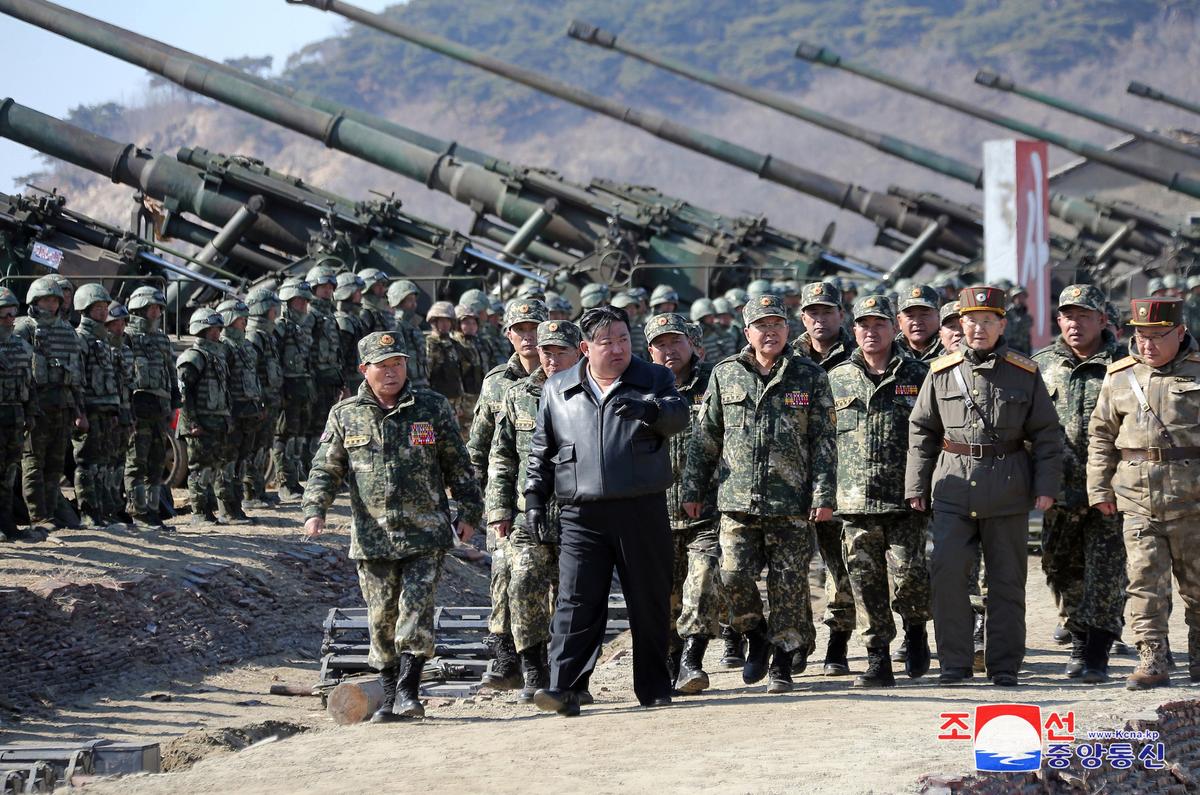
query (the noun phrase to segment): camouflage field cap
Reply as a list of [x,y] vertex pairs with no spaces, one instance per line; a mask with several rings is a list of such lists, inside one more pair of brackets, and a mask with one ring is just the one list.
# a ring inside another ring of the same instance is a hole
[[690,323],[681,313],[663,313],[651,317],[644,326],[646,341],[651,342],[660,335],[670,333],[689,335],[690,329]]
[[898,294],[897,305],[898,312],[915,307],[925,307],[937,310],[941,302],[941,296],[933,286],[913,284]]
[[504,315],[503,326],[506,330],[517,324],[524,322],[531,322],[540,323],[548,319],[548,311],[546,306],[542,301],[534,299],[527,300],[516,300],[510,303]]
[[1058,304],[1059,308],[1070,306],[1076,306],[1100,312],[1104,312],[1106,300],[1104,293],[1094,285],[1084,284],[1073,284],[1064,288],[1060,294]]
[[1177,298],[1153,297],[1155,298],[1136,298],[1131,300],[1131,318],[1128,325],[1138,327],[1173,327],[1182,324],[1182,315],[1183,301]]
[[569,348],[578,348],[582,340],[582,333],[578,326],[569,321],[562,320],[542,321],[537,328],[537,346],[557,345]]
[[998,287],[990,286],[973,286],[960,289],[959,297],[960,312],[964,314],[969,312],[986,311],[993,312],[1003,317],[1006,313],[1007,299],[1006,291]]
[[852,309],[852,316],[855,321],[871,316],[894,320],[895,316],[891,302],[886,296],[878,294],[860,296],[854,303]]
[[[775,316],[787,319],[787,310],[781,298],[773,295],[761,295],[748,302],[742,310],[744,323],[748,325],[764,317]],[[809,291],[806,287],[805,294]]]
[[826,305],[840,308],[842,300],[841,290],[834,284],[827,282],[816,282],[804,286],[802,293],[801,309],[816,305]]
[[961,316],[959,301],[954,301],[944,304],[939,311],[939,324],[943,326],[950,322],[959,320]]
[[366,365],[380,362],[398,356],[407,358],[409,355],[404,346],[399,335],[388,332],[373,332],[360,340],[357,345],[358,355],[360,363]]

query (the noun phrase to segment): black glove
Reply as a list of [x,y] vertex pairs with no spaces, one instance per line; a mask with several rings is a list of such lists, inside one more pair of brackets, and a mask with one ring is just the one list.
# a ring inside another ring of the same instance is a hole
[[527,507],[525,511],[525,520],[526,528],[539,544],[544,543],[547,533],[545,509],[540,507]]
[[660,411],[658,405],[651,401],[628,397],[614,399],[614,408],[616,415],[623,418],[637,420],[647,425],[652,425],[657,419]]

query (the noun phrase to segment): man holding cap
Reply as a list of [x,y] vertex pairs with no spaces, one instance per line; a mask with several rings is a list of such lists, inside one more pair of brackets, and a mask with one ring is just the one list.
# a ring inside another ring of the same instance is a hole
[[938,331],[939,327],[939,294],[932,286],[915,284],[905,289],[899,296],[897,302],[900,334],[896,340],[901,350],[908,355],[921,361],[930,362],[946,353],[941,344]]
[[[684,486],[684,508],[690,518],[699,519],[714,478],[722,471],[717,500],[720,518],[721,576],[731,606],[731,629],[748,637],[748,649],[742,680],[751,685],[769,675],[768,693],[792,690],[793,654],[802,667],[814,644],[808,573],[813,551],[811,523],[831,521],[835,506],[837,462],[835,415],[827,375],[812,360],[795,352],[788,343],[787,310],[778,296],[762,295],[749,301],[743,312],[749,346],[738,355],[716,364],[690,443]],[[767,619],[756,581],[764,565],[768,568],[767,586],[770,614]]]
[[1065,675],[1093,684],[1107,681],[1108,653],[1111,642],[1120,635],[1123,622],[1125,579],[1125,550],[1118,516],[1106,516],[1089,505],[1086,474],[1088,427],[1108,367],[1121,356],[1120,347],[1106,328],[1105,295],[1094,285],[1076,284],[1067,286],[1059,295],[1057,320],[1061,335],[1034,356],[1066,434],[1063,489],[1055,506],[1045,513],[1041,538],[1043,571],[1064,619],[1063,625],[1072,635],[1072,651]]
[[482,512],[481,498],[452,409],[446,398],[430,390],[415,389],[407,382],[407,354],[397,334],[375,331],[358,342],[359,371],[365,378],[356,395],[336,404],[330,412],[303,494],[302,508],[309,538],[324,531],[326,514],[344,480],[349,488],[352,513],[350,556],[356,563],[361,590],[367,605],[370,640],[369,664],[379,672],[385,698],[371,722],[386,722],[401,717],[423,717],[424,709],[417,697],[424,660],[434,655],[434,601],[444,553],[454,545],[446,488],[460,505],[459,537],[469,541]]
[[1139,665],[1127,681],[1127,689],[1139,690],[1169,685],[1167,630],[1171,606],[1171,574],[1175,576],[1184,606],[1188,635],[1189,673],[1192,683],[1200,681],[1200,499],[1200,350],[1182,323],[1181,299],[1144,298],[1131,301],[1136,353],[1110,365],[1090,421],[1087,472],[1088,502],[1105,517],[1121,512],[1127,561],[1129,606],[1140,659]]
[[[909,415],[929,368],[926,364],[903,354],[894,340],[896,330],[891,301],[882,295],[866,295],[855,302],[852,310],[857,347],[847,361],[830,370],[829,377],[837,418],[838,471],[837,502],[845,539],[846,558],[857,610],[864,617],[862,639],[868,653],[868,670],[854,681],[857,687],[889,687],[895,684],[888,647],[896,635],[892,607],[904,618],[907,675],[914,678],[926,674],[931,659],[925,624],[930,620],[929,576],[925,556],[927,518],[911,510],[904,498],[903,473],[907,448]],[[890,550],[896,560],[894,593],[889,594],[887,554]]]
[[1016,687],[1026,648],[1025,617],[1029,509],[1047,510],[1059,492],[1062,472],[1062,430],[1036,362],[1009,350],[1003,336],[1005,325],[1005,292],[993,286],[964,287],[959,296],[964,334],[964,348],[934,361],[911,415],[905,493],[913,510],[933,510],[932,603],[942,684],[956,684],[972,676],[973,614],[969,596],[971,573],[978,546],[982,545],[987,574],[986,669],[995,686]]

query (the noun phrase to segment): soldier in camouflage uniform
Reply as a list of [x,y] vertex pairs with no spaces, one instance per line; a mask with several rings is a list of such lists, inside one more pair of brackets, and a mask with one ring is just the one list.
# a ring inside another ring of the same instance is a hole
[[315,392],[310,367],[312,337],[306,320],[313,294],[307,282],[298,276],[284,280],[278,295],[283,304],[283,309],[274,331],[278,347],[284,384],[282,392],[282,406],[276,426],[273,444],[274,467],[278,484],[278,496],[283,501],[292,501],[300,498],[302,492],[300,482],[306,474],[304,455],[307,431],[311,423]]
[[[903,354],[894,341],[896,332],[893,306],[884,295],[864,295],[852,308],[857,346],[848,359],[828,372],[836,412],[838,453],[837,502],[844,525],[845,553],[868,660],[867,670],[854,681],[857,687],[892,687],[895,683],[888,650],[897,633],[891,611],[901,614],[906,641],[906,671],[911,678],[926,674],[931,659],[925,624],[930,620],[929,576],[925,558],[926,518],[910,510],[904,498],[903,472],[907,451],[909,415],[929,368],[925,364]],[[887,556],[890,551],[895,561],[894,590],[889,589]]]
[[1087,284],[1068,285],[1059,295],[1058,322],[1062,334],[1034,356],[1066,434],[1063,487],[1055,506],[1045,513],[1041,538],[1043,570],[1072,638],[1072,651],[1065,675],[1091,683],[1107,682],[1108,648],[1122,631],[1125,582],[1125,550],[1118,516],[1109,517],[1090,507],[1087,498],[1086,467],[1089,424],[1108,366],[1121,357],[1121,348],[1105,329],[1104,294],[1097,288]]
[[[788,315],[789,338],[795,342],[805,333],[806,327],[800,316],[800,312],[803,300],[801,287],[796,283],[783,280],[777,280],[771,284],[771,293],[781,297]],[[828,282],[836,291],[838,286],[832,282]]]
[[[505,334],[515,351],[505,365],[494,368],[485,376],[472,420],[467,447],[476,476],[485,490],[488,473],[488,458],[495,431],[497,413],[503,408],[504,395],[513,384],[525,378],[540,365],[536,344],[538,324],[547,319],[547,309],[541,301],[514,301],[505,317]],[[487,546],[493,555],[491,573],[491,594],[492,610],[489,622],[489,644],[494,650],[495,663],[484,677],[484,682],[495,689],[514,689],[521,686],[523,681],[511,631],[508,598],[510,579],[507,551],[508,542],[488,529]]]
[[425,338],[426,359],[428,363],[429,387],[449,400],[452,407],[461,399],[463,392],[464,351],[451,335],[456,323],[454,307],[449,301],[438,301],[431,306],[426,316],[426,320],[430,327],[430,332]]
[[644,360],[648,360],[648,345],[642,325],[643,321],[640,314],[641,305],[637,298],[624,291],[612,299],[611,305],[624,310],[630,319],[630,341],[632,354]]
[[713,300],[716,328],[725,338],[723,343],[725,350],[729,351],[728,355],[734,355],[740,351],[744,343],[744,336],[739,325],[736,325],[734,319],[735,311],[730,301],[724,298],[717,298]]
[[[830,632],[822,673],[832,676],[849,675],[848,644],[856,625],[854,596],[845,559],[841,518],[817,523],[815,528],[818,550],[825,567],[827,604],[823,620]],[[800,308],[800,318],[805,330],[793,344],[793,351],[812,360],[828,373],[833,367],[848,360],[855,346],[854,338],[845,330],[841,291],[836,284],[826,281],[805,285],[798,293],[796,300]]]
[[258,288],[248,293],[246,303],[250,314],[244,337],[254,349],[257,362],[259,383],[262,389],[263,420],[254,428],[253,454],[242,481],[243,497],[242,504],[244,508],[266,508],[278,502],[278,498],[268,494],[266,476],[276,429],[282,411],[285,382],[279,342],[275,332],[281,301],[277,293],[268,288]]
[[555,293],[548,293],[545,301],[548,311],[548,319],[553,320],[570,320],[574,313],[574,309],[571,303],[563,297]]
[[341,259],[325,256],[308,271],[306,278],[313,295],[305,321],[312,340],[309,364],[314,390],[314,397],[309,424],[305,433],[306,439],[302,469],[306,472],[315,451],[329,411],[340,398],[345,387],[342,363],[342,345],[333,302],[333,295],[337,285],[337,271],[342,265]]
[[343,382],[348,393],[356,393],[361,381],[361,376],[357,369],[356,343],[370,331],[368,318],[362,312],[363,289],[366,283],[354,273],[344,272],[337,276],[337,283],[334,293],[334,298],[337,303],[335,315],[340,341],[340,354]]
[[31,525],[42,527],[67,524],[62,518],[60,485],[68,445],[73,428],[83,430],[87,425],[80,392],[82,381],[82,350],[76,333],[62,317],[63,290],[54,276],[44,276],[32,282],[27,292],[28,316],[17,321],[14,333],[33,348],[32,364],[40,414],[25,442],[22,458],[22,487]]
[[243,510],[243,484],[255,454],[258,429],[265,419],[257,349],[246,337],[250,309],[242,300],[234,298],[222,302],[217,308],[225,322],[220,338],[226,354],[228,373],[227,387],[230,410],[229,428],[222,457],[222,465],[217,475],[216,491],[220,504],[218,518],[224,524],[248,524],[250,520]]
[[734,347],[734,341],[716,321],[717,314],[714,301],[706,298],[700,298],[693,302],[690,312],[692,322],[699,324],[702,332],[702,344],[705,354],[705,361],[712,364],[737,353],[740,347]]
[[110,459],[117,442],[118,415],[120,406],[119,364],[115,360],[105,323],[111,298],[103,286],[95,282],[81,285],[74,295],[74,305],[80,316],[77,332],[82,358],[80,390],[87,419],[86,428],[76,428],[72,439],[75,464],[75,492],[82,524],[86,527],[104,527],[114,522],[116,518],[107,514],[106,484]]
[[138,287],[130,296],[128,306],[131,313],[127,329],[133,361],[132,402],[134,425],[124,468],[127,509],[137,529],[171,530],[160,520],[159,509],[171,422],[174,410],[182,405],[174,363],[175,358],[171,341],[161,327],[167,297],[159,290],[151,286]]
[[1137,642],[1140,664],[1126,682],[1127,689],[1140,690],[1170,685],[1168,622],[1171,609],[1171,577],[1173,573],[1183,603],[1188,634],[1189,674],[1192,683],[1200,682],[1200,472],[1200,348],[1182,324],[1181,299],[1150,298],[1131,301],[1135,354],[1109,365],[1088,427],[1087,491],[1089,505],[1110,518],[1121,512],[1126,553],[1131,626]]
[[397,335],[376,332],[363,338],[357,350],[364,381],[356,395],[340,402],[330,412],[306,487],[302,504],[307,535],[314,537],[324,530],[326,515],[344,481],[349,487],[352,514],[350,556],[356,563],[361,589],[367,605],[370,640],[369,664],[379,672],[385,699],[371,722],[385,722],[404,717],[424,717],[418,691],[424,661],[435,653],[433,614],[444,552],[454,544],[447,490],[460,506],[459,536],[468,542],[482,513],[481,499],[448,401],[433,391],[413,388],[405,379],[408,354]]
[[8,287],[0,287],[0,541],[19,541],[33,543],[44,540],[44,535],[31,528],[21,528],[16,524],[14,510],[14,493],[20,472],[22,446],[39,413],[36,386],[32,372],[33,349],[27,342],[13,333],[19,304],[16,296]]
[[[715,365],[692,438],[684,482],[684,509],[693,520],[701,517],[705,494],[720,471],[717,509],[721,512],[720,535],[722,581],[732,608],[731,628],[748,636],[749,648],[742,678],[749,685],[770,674],[769,692],[784,692],[792,688],[793,652],[810,650],[815,640],[807,575],[813,552],[813,521],[830,521],[835,505],[837,459],[835,415],[827,375],[809,359],[794,352],[787,342],[786,310],[778,297],[765,295],[748,303],[743,313],[750,345],[741,354]],[[756,581],[764,563],[768,568],[769,623],[765,619]]]
[[477,313],[460,304],[454,308],[457,327],[451,334],[452,339],[458,344],[461,353],[462,369],[461,377],[463,393],[459,400],[451,403],[455,409],[459,424],[465,437],[469,433],[470,421],[481,390],[483,378],[489,368],[485,366],[490,354],[487,343],[479,335],[479,322]]
[[676,290],[668,284],[660,284],[653,289],[649,301],[651,315],[675,313],[679,306],[680,299]]
[[942,346],[939,333],[940,324],[939,301],[938,291],[928,285],[912,285],[900,295],[897,302],[898,318],[900,332],[896,340],[902,352],[911,357],[929,363],[948,352]]
[[[363,281],[362,306],[361,313],[365,328],[365,333],[391,331],[395,329],[396,320],[392,308],[388,305],[387,296],[390,281],[388,275],[376,268],[367,268],[357,274]],[[351,361],[357,361],[354,355]]]
[[507,359],[506,345],[498,330],[490,321],[491,302],[482,290],[472,289],[464,292],[459,299],[459,305],[466,307],[476,317],[478,328],[477,334],[479,346],[482,352],[482,360],[481,365],[484,373]]
[[557,503],[552,499],[546,507],[546,537],[536,537],[524,520],[524,487],[530,440],[533,434],[542,387],[547,378],[579,363],[582,335],[577,326],[567,321],[545,321],[538,325],[537,337],[540,366],[527,377],[513,384],[505,394],[502,408],[495,416],[496,428],[489,455],[485,507],[490,533],[506,540],[506,557],[509,568],[508,601],[513,642],[520,658],[524,684],[518,701],[532,704],[537,689],[549,687],[547,644],[550,638],[550,615],[551,588],[557,582],[558,568],[557,542],[558,522]]
[[183,405],[178,424],[180,435],[185,438],[188,458],[188,473],[187,484],[193,524],[219,523],[216,515],[217,499],[214,487],[217,475],[224,463],[228,436],[230,432],[229,369],[226,348],[219,342],[224,322],[221,313],[202,307],[194,312],[189,323],[189,333],[197,337],[196,342],[179,356],[176,364]]
[[119,517],[125,506],[122,493],[124,465],[133,435],[132,386],[134,375],[134,359],[128,338],[125,333],[130,313],[123,305],[114,302],[110,305],[105,324],[113,354],[118,378],[119,404],[116,435],[113,448],[109,453],[104,479],[105,495],[105,510],[110,516]]
[[410,354],[408,365],[408,379],[414,387],[429,388],[428,367],[424,334],[421,329],[417,311],[419,291],[415,283],[409,280],[397,280],[388,286],[387,299],[393,310],[394,328],[404,347]]
[[[674,480],[666,496],[674,544],[674,561],[671,592],[672,650],[670,661],[676,690],[685,694],[699,693],[709,687],[709,678],[702,665],[708,642],[719,632],[719,545],[716,482],[703,492],[703,505],[698,518],[691,518],[683,508],[684,481],[691,434],[684,432],[668,439]],[[645,326],[652,361],[671,370],[675,377],[677,391],[691,407],[691,423],[695,423],[707,389],[713,365],[700,360],[694,351],[687,321],[682,315],[672,313],[651,317]]]
[[1028,308],[1028,291],[1020,285],[1014,286],[1010,284],[1008,313],[1009,325],[1006,331],[1006,336],[1010,341],[1010,348],[1026,355],[1031,351],[1031,337],[1033,320]]
[[945,303],[939,310],[940,325],[938,333],[938,338],[944,353],[954,353],[960,349],[962,341],[961,315],[957,301]]

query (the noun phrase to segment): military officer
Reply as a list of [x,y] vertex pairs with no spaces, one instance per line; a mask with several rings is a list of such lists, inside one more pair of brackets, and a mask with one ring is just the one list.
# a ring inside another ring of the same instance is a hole
[[927,285],[913,285],[899,296],[897,304],[900,334],[896,339],[903,353],[923,361],[930,362],[946,353],[939,339],[939,296],[937,290]]
[[417,312],[419,290],[414,282],[404,279],[390,283],[387,293],[387,300],[393,311],[394,327],[410,357],[408,365],[408,377],[414,387],[429,388],[426,347]]
[[1005,292],[993,286],[964,287],[959,296],[965,347],[934,361],[911,415],[904,494],[915,511],[933,510],[932,599],[941,684],[956,684],[972,676],[973,624],[969,587],[977,546],[982,545],[987,574],[986,671],[996,686],[1016,686],[1025,651],[1025,599],[1027,564],[1028,512],[1032,506],[1043,511],[1053,505],[1062,476],[1062,429],[1036,363],[1008,349],[1004,340]]
[[136,528],[170,530],[162,521],[159,512],[170,425],[174,410],[182,405],[174,363],[174,354],[171,341],[162,328],[162,320],[166,307],[166,296],[154,286],[142,286],[130,293],[128,305],[131,314],[127,329],[130,350],[134,361],[132,388],[133,430],[124,468],[127,508]]
[[[904,499],[903,473],[907,450],[909,416],[929,366],[904,354],[894,340],[896,329],[891,301],[883,295],[865,295],[852,306],[856,347],[847,360],[828,371],[837,418],[838,470],[837,503],[842,520],[847,563],[869,667],[854,683],[861,687],[891,687],[895,682],[888,650],[897,633],[892,615],[893,607],[904,621],[907,675],[916,678],[928,672],[930,653],[925,624],[931,619],[928,571],[925,556],[927,519],[911,510]],[[894,589],[889,595],[887,552],[895,558]]]
[[[778,296],[763,295],[749,302],[743,312],[749,346],[737,356],[716,364],[692,437],[684,482],[684,509],[692,520],[702,517],[705,496],[718,472],[723,467],[718,495],[722,581],[731,606],[733,630],[747,636],[749,646],[742,679],[750,685],[770,674],[769,692],[784,692],[792,688],[793,652],[812,650],[814,639],[808,577],[813,548],[811,522],[830,521],[836,504],[836,423],[828,380],[823,370],[788,344],[786,310]],[[768,567],[769,620],[765,619],[756,581],[764,565]]]
[[307,318],[310,303],[314,296],[307,281],[299,277],[290,277],[280,286],[279,297],[284,307],[274,330],[278,347],[283,378],[282,404],[275,430],[273,452],[279,499],[284,502],[298,500],[303,493],[299,483],[305,475],[304,452],[306,434],[311,424],[315,394],[310,365],[312,337]]
[[225,460],[226,438],[230,431],[229,368],[226,350],[219,341],[225,322],[220,312],[202,306],[194,312],[189,323],[189,333],[197,337],[196,342],[179,356],[176,364],[183,405],[178,424],[180,435],[185,438],[188,458],[188,473],[187,484],[193,524],[219,523],[216,513],[217,497],[214,488],[216,477]]
[[1188,633],[1189,671],[1191,682],[1200,682],[1200,491],[1200,349],[1183,324],[1181,299],[1151,298],[1131,300],[1135,353],[1109,365],[1089,426],[1087,473],[1088,503],[1109,518],[1121,511],[1126,552],[1131,626],[1137,642],[1139,664],[1125,685],[1133,691],[1169,685],[1167,630],[1171,604],[1171,577],[1173,573],[1183,602]]
[[456,533],[468,542],[482,513],[481,500],[449,402],[433,391],[413,388],[406,380],[407,353],[397,335],[376,331],[359,341],[358,354],[364,381],[356,395],[340,402],[331,410],[307,483],[302,504],[306,531],[311,538],[324,531],[326,514],[343,482],[349,486],[352,515],[350,556],[356,563],[361,589],[367,605],[370,640],[369,664],[379,672],[385,698],[372,719],[373,723],[425,715],[418,695],[423,662],[434,654],[434,600],[445,551],[454,544],[447,492],[459,503],[461,516]]
[[223,302],[216,308],[225,323],[219,338],[226,355],[228,372],[229,430],[225,440],[221,469],[217,472],[216,491],[219,502],[218,518],[224,524],[248,524],[250,519],[243,510],[243,483],[255,452],[257,430],[265,418],[257,349],[245,336],[250,315],[248,304],[234,297]]
[[80,390],[87,419],[87,428],[76,428],[73,434],[73,451],[75,463],[75,490],[81,521],[85,527],[105,527],[117,520],[106,511],[106,482],[110,458],[117,443],[118,417],[120,401],[119,365],[116,361],[105,324],[111,299],[106,289],[99,283],[88,283],[80,286],[74,295],[74,306],[79,315],[78,335],[82,358]]
[[8,287],[0,287],[0,541],[19,541],[33,543],[44,540],[44,535],[29,527],[17,527],[13,508],[16,483],[20,473],[22,446],[38,415],[37,392],[32,369],[33,349],[26,341],[13,333],[19,304],[17,297]]
[[257,288],[247,295],[246,304],[250,313],[244,338],[254,347],[258,368],[258,378],[263,394],[263,421],[257,424],[254,434],[252,463],[246,468],[243,485],[243,508],[265,508],[278,502],[278,498],[267,493],[266,474],[276,428],[281,415],[284,397],[283,392],[285,381],[279,341],[275,333],[281,302],[277,293],[269,288]]

